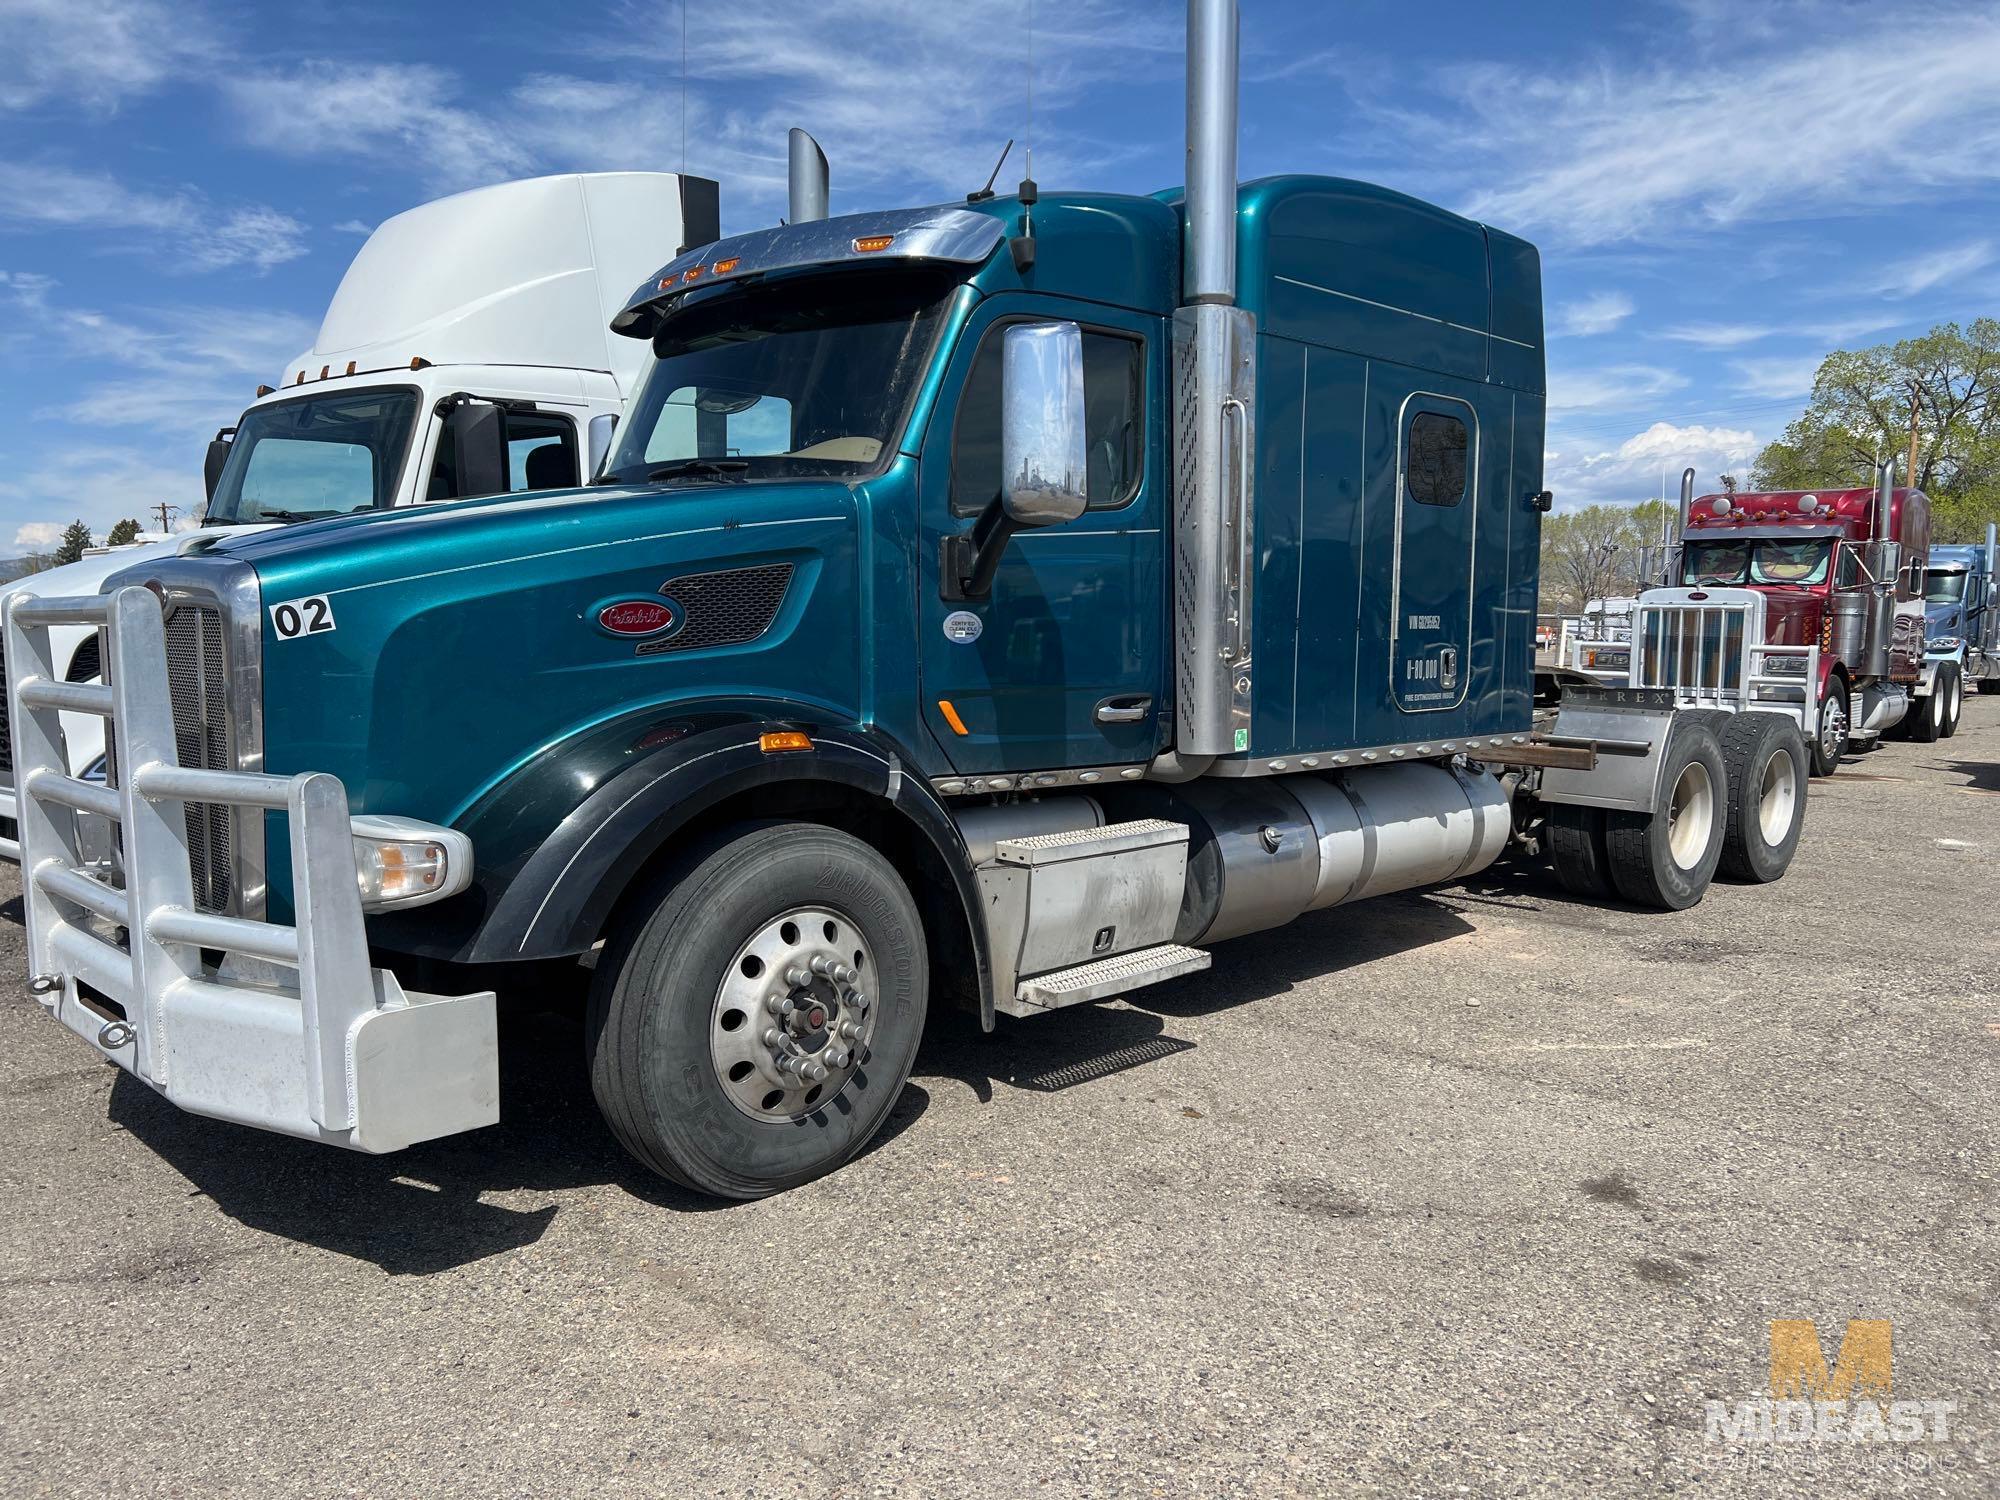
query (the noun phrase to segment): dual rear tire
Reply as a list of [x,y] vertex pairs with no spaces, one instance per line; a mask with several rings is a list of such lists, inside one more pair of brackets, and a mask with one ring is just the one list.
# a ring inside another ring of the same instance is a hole
[[1763,882],[1780,878],[1794,856],[1803,826],[1809,753],[1796,725],[1780,714],[1686,713],[1676,716],[1661,770],[1657,805],[1650,813],[1561,805],[1551,806],[1547,821],[1550,850],[1559,882],[1572,894],[1594,900],[1614,895],[1638,906],[1679,911],[1697,904],[1718,872],[1738,879]]

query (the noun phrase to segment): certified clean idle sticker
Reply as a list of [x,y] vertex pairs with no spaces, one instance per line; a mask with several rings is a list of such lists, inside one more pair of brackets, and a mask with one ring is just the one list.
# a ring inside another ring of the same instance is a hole
[[333,632],[336,626],[328,596],[316,595],[278,603],[269,607],[274,629],[279,638],[287,640],[306,635]]
[[983,633],[983,619],[970,611],[956,611],[947,615],[942,624],[943,632],[947,640],[955,644],[970,644],[977,641]]

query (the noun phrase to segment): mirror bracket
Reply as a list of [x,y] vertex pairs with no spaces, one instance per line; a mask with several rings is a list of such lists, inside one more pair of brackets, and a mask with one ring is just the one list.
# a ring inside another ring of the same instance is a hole
[[940,598],[950,603],[989,599],[998,566],[1009,540],[1022,526],[1007,515],[1002,499],[998,495],[985,507],[969,530],[942,538],[940,549]]

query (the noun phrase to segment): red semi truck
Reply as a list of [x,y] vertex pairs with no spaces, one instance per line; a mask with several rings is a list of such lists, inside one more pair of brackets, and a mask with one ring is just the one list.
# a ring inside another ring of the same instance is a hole
[[[1692,470],[1684,479],[1680,542],[1673,586],[1648,595],[1672,594],[1696,602],[1710,589],[1749,589],[1764,597],[1764,638],[1769,645],[1818,646],[1817,722],[1807,730],[1815,775],[1831,774],[1849,744],[1871,746],[1891,730],[1928,742],[1952,731],[1960,698],[1956,662],[1925,660],[1924,587],[1931,528],[1929,499],[1919,490],[1893,486],[1893,465],[1883,465],[1875,488],[1692,496]],[[1807,657],[1791,656],[1794,671],[1806,670]]]

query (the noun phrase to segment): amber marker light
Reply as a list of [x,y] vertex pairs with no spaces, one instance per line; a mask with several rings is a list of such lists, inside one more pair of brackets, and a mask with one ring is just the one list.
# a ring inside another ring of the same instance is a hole
[[714,275],[724,275],[734,270],[740,262],[740,257],[731,257],[714,263],[711,269]]
[[950,700],[937,700],[939,710],[951,729],[959,736],[968,735],[968,730]]
[[775,753],[812,750],[813,744],[808,734],[797,731],[775,731],[761,734],[759,744],[764,753]]
[[853,249],[860,253],[870,253],[884,250],[892,244],[894,236],[893,234],[856,237],[852,242]]

